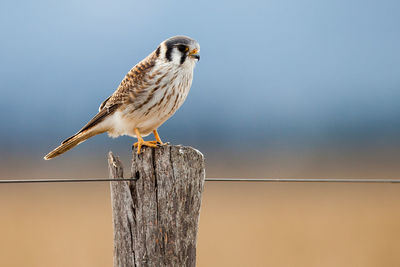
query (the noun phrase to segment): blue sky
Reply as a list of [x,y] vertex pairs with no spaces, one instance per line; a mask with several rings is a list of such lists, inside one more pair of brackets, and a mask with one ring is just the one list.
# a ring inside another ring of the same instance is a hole
[[182,34],[195,38],[201,44],[201,60],[196,68],[192,89],[186,102],[176,115],[160,128],[160,133],[173,141],[229,143],[243,138],[263,140],[294,139],[300,137],[306,140],[329,140],[337,136],[345,139],[382,138],[399,135],[400,101],[400,1],[274,1],[200,1],[196,2],[176,1],[165,2],[147,1],[76,1],[1,1],[0,6],[0,88],[2,95],[0,134],[3,138],[1,145],[9,149],[28,144],[50,147],[74,133],[96,113],[98,105],[114,91],[127,71],[170,36]]

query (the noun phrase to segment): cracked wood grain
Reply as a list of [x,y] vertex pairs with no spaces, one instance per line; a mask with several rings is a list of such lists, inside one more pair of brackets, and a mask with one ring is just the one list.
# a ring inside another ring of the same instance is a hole
[[[131,169],[131,177],[138,180],[127,182],[110,183],[113,213],[114,237],[114,266],[195,266],[196,260],[196,244],[201,200],[205,177],[204,158],[200,152],[190,147],[165,145],[157,148],[151,148],[145,147],[139,156],[134,151]],[[123,177],[123,170],[121,162],[110,151],[109,158],[109,166],[110,178],[118,179]]]

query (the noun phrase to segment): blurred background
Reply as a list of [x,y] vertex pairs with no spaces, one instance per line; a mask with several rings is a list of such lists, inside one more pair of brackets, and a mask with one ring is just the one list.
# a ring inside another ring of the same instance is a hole
[[[66,138],[78,131],[96,112],[99,104],[113,92],[129,69],[155,49],[163,40],[174,35],[189,35],[201,44],[201,59],[196,68],[191,92],[182,108],[158,130],[164,141],[196,147],[206,155],[207,177],[365,178],[399,178],[400,164],[400,103],[400,2],[364,0],[338,1],[296,0],[189,2],[179,1],[45,1],[0,1],[0,163],[0,179],[22,178],[92,178],[107,177],[106,153],[111,150],[120,156],[128,170],[133,139],[128,137],[111,139],[104,135],[96,136],[51,162],[41,158]],[[206,183],[201,213],[198,252],[198,266],[399,266],[400,187],[393,185],[327,184],[258,184]],[[112,229],[109,184],[0,185],[0,266],[112,266]]]

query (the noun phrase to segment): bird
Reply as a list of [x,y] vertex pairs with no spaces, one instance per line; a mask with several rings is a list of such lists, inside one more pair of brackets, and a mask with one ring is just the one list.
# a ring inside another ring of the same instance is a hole
[[[196,64],[200,59],[200,46],[198,42],[187,36],[173,36],[160,43],[158,47],[145,58],[133,67],[126,75],[113,94],[100,104],[98,113],[78,132],[65,140],[57,147],[46,155],[44,159],[49,160],[62,154],[93,136],[107,132],[109,136],[115,138],[119,136],[126,135],[137,138],[137,142],[132,146],[136,147],[139,155],[143,146],[154,147],[164,144],[156,130],[177,111],[186,99],[192,84],[194,68]],[[143,137],[147,136],[154,133],[155,141],[144,141]]]

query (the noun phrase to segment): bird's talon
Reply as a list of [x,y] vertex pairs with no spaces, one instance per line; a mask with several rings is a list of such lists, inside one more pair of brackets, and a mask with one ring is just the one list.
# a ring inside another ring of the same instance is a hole
[[134,147],[137,147],[137,154],[140,154],[141,152],[141,150],[142,146],[153,147],[158,147],[158,145],[153,142],[155,141],[145,141],[141,140],[143,141],[139,141],[133,144]]
[[170,143],[163,143],[160,138],[158,134],[157,130],[153,130],[153,133],[156,139],[157,140],[148,141],[144,141],[140,134],[139,130],[136,127],[135,129],[135,133],[138,138],[138,142],[134,143],[133,146],[135,149],[137,146],[137,154],[140,154],[141,152],[141,148],[142,146],[153,147],[158,147],[169,144]]
[[168,142],[161,142],[163,143],[158,142],[158,145],[161,146],[165,146],[171,144]]

